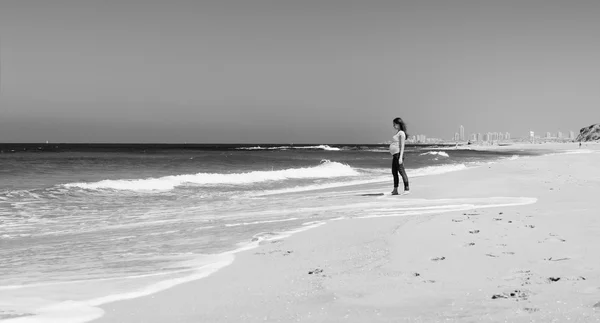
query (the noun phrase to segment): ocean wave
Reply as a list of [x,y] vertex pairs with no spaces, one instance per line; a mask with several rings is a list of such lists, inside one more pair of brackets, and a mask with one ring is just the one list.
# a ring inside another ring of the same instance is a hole
[[254,147],[245,147],[235,148],[238,150],[286,150],[293,147],[290,146],[286,146],[272,147],[266,147],[256,146]]
[[420,154],[421,156],[426,155],[432,155],[445,157],[449,157],[448,153],[441,151],[431,151],[424,153]]
[[[370,210],[368,214],[356,218],[368,218],[391,217],[432,214],[448,212],[464,211],[476,209],[517,206],[533,204],[537,202],[537,198],[523,197],[489,197],[487,198],[444,199],[436,200],[422,200],[425,205],[416,205],[413,207],[398,207],[397,205],[392,208],[380,208]],[[440,202],[444,204],[438,205],[427,205],[427,203],[435,204]]]
[[458,171],[467,169],[467,166],[464,164],[450,164],[452,165],[432,166],[411,170],[407,170],[408,176],[415,177],[434,175],[442,174],[450,172]]
[[363,151],[372,152],[385,153],[389,153],[389,150],[387,149],[367,149]]
[[299,149],[310,149],[319,150],[334,151],[338,151],[343,150],[340,148],[332,147],[328,145],[319,145],[315,146],[288,146],[266,147],[257,146],[253,147],[245,147],[235,148],[238,150],[278,150]]
[[141,191],[168,191],[180,186],[191,185],[197,186],[208,185],[239,185],[250,184],[268,181],[280,181],[292,179],[329,178],[352,176],[356,176],[360,173],[348,165],[336,162],[325,160],[319,165],[314,167],[298,168],[293,168],[281,170],[267,171],[256,171],[245,173],[222,174],[220,173],[202,173],[182,175],[175,175],[156,178],[139,179],[105,180],[97,182],[83,183],[84,182],[64,184],[63,186],[67,188],[77,188],[91,190],[118,190]]
[[[474,167],[479,165],[479,163],[466,164],[464,163],[460,163],[458,164],[448,164],[438,165],[412,169],[406,169],[407,175],[410,177],[418,177],[425,176],[442,174],[450,172],[458,171],[466,169],[470,167]],[[365,173],[369,172],[373,174],[385,175],[385,180],[389,180],[390,168],[367,169],[357,168],[357,170]]]
[[339,151],[342,149],[334,147],[330,147],[329,145],[319,145],[317,146],[295,146],[292,148],[299,149],[320,149],[330,151]]
[[0,290],[17,290],[52,285],[58,286],[67,284],[90,283],[108,280],[124,280],[189,272],[189,274],[159,280],[152,283],[130,288],[111,294],[84,300],[69,300],[61,301],[47,300],[40,297],[36,299],[24,298],[15,298],[16,301],[6,302],[0,297],[0,302],[8,308],[13,307],[19,311],[11,310],[11,312],[22,314],[17,317],[7,319],[2,322],[27,323],[41,323],[64,322],[82,323],[98,319],[104,315],[104,311],[99,306],[117,301],[133,299],[154,294],[181,284],[204,278],[233,263],[237,253],[257,248],[262,242],[285,239],[296,233],[309,230],[321,226],[327,222],[322,221],[309,224],[304,224],[300,227],[293,230],[278,232],[266,232],[255,234],[251,241],[240,243],[236,249],[218,254],[206,255],[197,260],[188,261],[187,265],[193,267],[181,270],[164,273],[104,279],[89,281],[79,281],[18,286],[0,286]]
[[[265,196],[310,191],[329,189],[356,185],[371,184],[389,181],[390,177],[390,169],[368,169],[369,172],[376,176],[369,179],[359,180],[351,180],[340,182],[321,184],[317,184],[293,187],[281,189],[265,191],[255,194],[255,196],[261,197]],[[465,164],[453,164],[449,165],[431,166],[417,169],[407,170],[407,175],[410,177],[417,177],[442,174],[451,172],[464,170],[468,168]]]
[[260,150],[267,149],[259,146],[255,146],[257,147],[240,147],[235,149],[238,150]]

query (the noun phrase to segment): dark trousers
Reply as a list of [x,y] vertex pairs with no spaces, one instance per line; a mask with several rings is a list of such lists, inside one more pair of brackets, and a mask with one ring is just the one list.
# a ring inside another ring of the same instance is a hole
[[402,177],[402,178],[404,185],[404,190],[407,191],[409,190],[409,183],[407,175],[403,163],[401,164],[399,160],[400,156],[399,152],[398,154],[393,154],[392,168],[392,172],[394,180],[394,188],[397,188],[399,184],[399,178],[398,174],[399,172]]

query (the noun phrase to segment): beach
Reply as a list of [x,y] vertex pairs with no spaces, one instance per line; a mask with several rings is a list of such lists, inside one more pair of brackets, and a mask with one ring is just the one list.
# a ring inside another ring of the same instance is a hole
[[558,322],[600,322],[600,107],[599,80],[600,1],[475,1],[139,1],[0,1],[0,323],[247,323]]
[[[415,203],[442,201],[444,205],[473,205],[467,210],[442,210],[412,215],[394,216],[393,211],[379,217],[346,219],[333,221],[286,238],[262,241],[257,248],[237,253],[234,262],[206,278],[178,285],[153,295],[101,305],[105,315],[94,322],[431,322],[592,322],[600,320],[600,222],[597,213],[600,204],[596,193],[600,188],[600,155],[595,144],[585,150],[504,161],[456,172],[412,179],[412,195],[382,198]],[[388,186],[378,183],[360,185],[356,191],[388,190]],[[351,195],[348,199],[366,199],[379,197]],[[509,198],[503,207],[502,198]]]

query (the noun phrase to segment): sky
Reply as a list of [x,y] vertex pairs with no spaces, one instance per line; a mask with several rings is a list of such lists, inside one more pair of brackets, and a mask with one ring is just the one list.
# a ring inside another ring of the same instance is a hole
[[576,131],[600,120],[600,1],[510,0],[438,0],[392,1],[370,0],[162,0],[0,0],[0,142],[82,142],[295,143],[366,144],[392,140],[392,118],[401,117],[407,122],[409,133],[450,139],[462,124],[466,133],[495,131],[510,132],[513,137],[527,136],[530,130],[539,133]]

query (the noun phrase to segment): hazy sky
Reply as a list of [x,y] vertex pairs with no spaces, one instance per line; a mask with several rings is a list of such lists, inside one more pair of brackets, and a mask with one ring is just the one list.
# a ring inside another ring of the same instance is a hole
[[470,132],[509,131],[515,136],[525,136],[530,129],[540,133],[575,130],[600,121],[600,1],[506,0],[441,1],[315,0],[161,0],[0,0],[0,45],[1,73],[0,112],[0,142],[178,142],[373,143],[392,139],[391,119],[399,115],[408,122],[409,133],[449,139],[461,124]]

